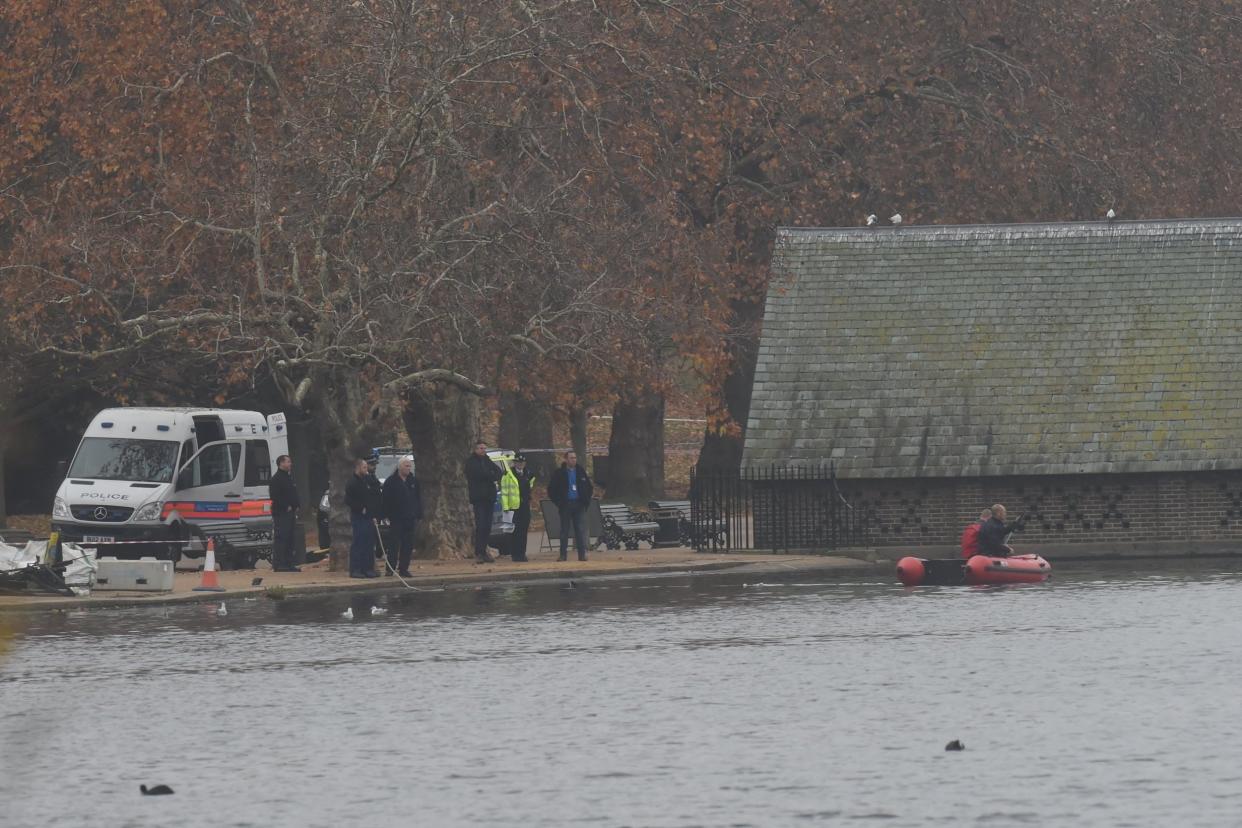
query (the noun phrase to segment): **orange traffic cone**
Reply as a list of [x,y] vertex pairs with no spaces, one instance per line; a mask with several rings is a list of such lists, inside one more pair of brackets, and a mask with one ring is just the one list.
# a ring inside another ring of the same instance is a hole
[[209,538],[207,545],[206,557],[199,586],[195,587],[192,591],[225,591],[219,584],[215,558],[214,540]]

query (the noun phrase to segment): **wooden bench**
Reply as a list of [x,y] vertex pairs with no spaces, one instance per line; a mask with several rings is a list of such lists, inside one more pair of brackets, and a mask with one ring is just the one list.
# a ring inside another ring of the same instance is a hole
[[615,503],[607,504],[601,503],[600,507],[604,525],[603,541],[609,550],[618,550],[623,546],[630,550],[638,549],[639,543],[644,541],[653,546],[655,536],[660,527],[649,515],[643,512],[633,512],[625,503]]

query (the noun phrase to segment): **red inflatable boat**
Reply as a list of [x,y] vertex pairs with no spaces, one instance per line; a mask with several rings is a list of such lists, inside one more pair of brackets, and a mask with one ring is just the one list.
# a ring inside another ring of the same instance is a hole
[[1051,565],[1039,555],[1027,554],[1007,557],[972,556],[969,560],[955,559],[942,560],[905,557],[897,563],[897,576],[905,586],[930,585],[979,585],[1029,583],[1037,583],[1047,580],[1051,573]]

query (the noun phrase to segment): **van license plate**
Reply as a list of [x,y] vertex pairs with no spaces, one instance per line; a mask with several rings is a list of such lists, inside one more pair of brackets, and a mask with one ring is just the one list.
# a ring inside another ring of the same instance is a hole
[[115,536],[88,535],[84,535],[83,539],[83,543],[111,543],[115,542]]

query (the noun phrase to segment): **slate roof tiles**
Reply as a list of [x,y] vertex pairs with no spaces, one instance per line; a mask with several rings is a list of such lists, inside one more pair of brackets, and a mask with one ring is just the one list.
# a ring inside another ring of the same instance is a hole
[[743,465],[836,460],[840,476],[857,478],[1242,469],[1242,219],[1153,222],[835,229],[782,229],[778,236],[746,438]]

